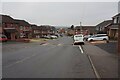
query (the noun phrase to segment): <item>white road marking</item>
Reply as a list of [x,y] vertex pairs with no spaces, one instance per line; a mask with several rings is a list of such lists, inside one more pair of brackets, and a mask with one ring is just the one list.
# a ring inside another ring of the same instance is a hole
[[29,59],[34,56],[36,56],[36,54],[31,55],[33,56],[27,57],[14,63],[7,66],[4,67],[9,67],[13,65],[17,64]]
[[[38,54],[34,54],[30,56],[20,60],[15,62],[15,63],[10,64],[4,67],[7,67],[5,68],[10,67],[16,64],[21,63],[37,55]],[[53,47],[48,49],[48,50],[56,48],[54,47],[56,46]]]
[[88,54],[88,57],[92,67],[95,74],[98,79],[100,79],[100,75],[98,73],[96,69],[90,56]]
[[82,47],[80,45],[79,48],[82,54],[84,53]]
[[42,44],[44,45],[48,45],[50,43],[44,43],[46,44]]
[[61,46],[63,44],[58,44],[58,46]]

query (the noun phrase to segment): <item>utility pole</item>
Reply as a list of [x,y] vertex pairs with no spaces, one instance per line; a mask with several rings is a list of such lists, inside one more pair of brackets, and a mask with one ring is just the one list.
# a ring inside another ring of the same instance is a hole
[[82,35],[82,22],[80,22],[80,32]]

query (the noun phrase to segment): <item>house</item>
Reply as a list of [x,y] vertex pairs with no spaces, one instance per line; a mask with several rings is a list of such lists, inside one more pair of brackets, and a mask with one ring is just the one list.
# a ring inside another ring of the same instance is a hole
[[24,20],[20,20],[14,19],[15,22],[19,24],[20,31],[19,35],[20,33],[20,38],[32,38],[32,30],[31,26],[28,22]]
[[19,31],[20,31],[18,23],[15,22],[13,18],[7,15],[0,15],[1,17],[0,21],[1,23],[2,29],[1,27],[2,31],[1,29],[2,32],[1,33],[5,35],[6,35],[9,40],[14,40],[18,38],[19,38]]
[[65,28],[59,28],[58,31],[59,34],[64,34],[65,32]]
[[56,34],[56,28],[53,26],[51,26],[50,29],[49,34],[52,35]]
[[56,28],[54,26],[46,25],[43,25],[39,26],[41,29],[41,34],[42,36],[53,35],[56,33]]
[[34,24],[31,25],[32,31],[32,38],[39,38],[40,36],[39,37],[40,32],[38,26]]
[[2,28],[0,24],[0,34],[2,34]]
[[118,40],[116,39],[118,39],[118,25],[113,23],[107,26],[107,33],[110,39]]
[[56,32],[56,28],[54,26],[46,25],[36,26],[38,25],[31,25],[32,29],[32,37],[34,38],[38,38],[43,37],[49,35],[54,35]]
[[74,35],[74,30],[70,28],[67,28],[66,32],[67,30],[67,35],[70,36]]
[[112,20],[106,20],[96,25],[96,29],[97,33],[107,33],[107,26],[111,24],[112,22]]
[[95,26],[76,26],[74,29],[74,34],[83,34],[84,35],[95,34]]
[[0,14],[0,33],[1,35],[3,31],[2,30],[2,16]]
[[41,36],[41,30],[39,26],[35,25],[31,25],[32,31],[32,38],[40,38]]
[[120,53],[120,13],[118,13],[118,14],[112,17],[113,21],[113,25],[111,26],[115,25],[117,27],[112,27],[112,29],[110,29],[116,31],[116,35],[118,36],[118,53]]

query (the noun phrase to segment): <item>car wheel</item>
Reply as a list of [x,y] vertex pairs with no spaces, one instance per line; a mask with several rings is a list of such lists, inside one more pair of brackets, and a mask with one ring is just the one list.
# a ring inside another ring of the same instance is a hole
[[103,40],[107,40],[105,37]]
[[94,40],[92,39],[89,41],[92,42]]
[[103,41],[107,41],[105,42],[108,43],[110,42],[108,40],[104,38]]
[[81,44],[84,45],[84,43]]

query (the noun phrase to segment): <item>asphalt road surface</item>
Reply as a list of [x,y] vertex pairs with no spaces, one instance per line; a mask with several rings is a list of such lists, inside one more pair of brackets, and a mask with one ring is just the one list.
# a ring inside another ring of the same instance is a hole
[[[72,46],[73,41],[71,37],[63,37],[58,39],[52,40],[50,40],[44,44],[36,43],[38,44],[29,44],[29,43],[26,45],[15,44],[17,45],[16,47],[10,46],[12,47],[6,45],[4,46],[3,44],[3,51],[2,56],[3,60],[2,67],[3,72],[2,75],[3,78],[96,78],[95,74],[94,73],[89,60],[86,54],[80,52],[79,45],[74,46],[73,44]],[[18,47],[20,48],[17,48]]]

